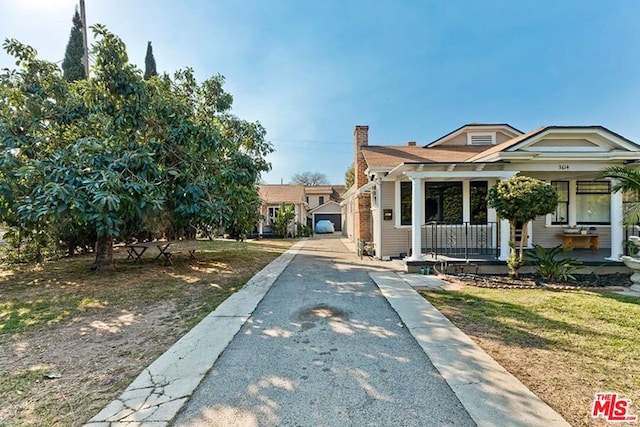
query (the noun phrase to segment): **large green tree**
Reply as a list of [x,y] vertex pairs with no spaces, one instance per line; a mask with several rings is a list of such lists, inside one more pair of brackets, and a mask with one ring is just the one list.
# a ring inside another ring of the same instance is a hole
[[147,80],[151,77],[158,75],[156,68],[156,64],[155,59],[153,53],[151,42],[149,40],[147,47],[145,58],[145,64],[144,79]]
[[72,21],[72,26],[68,42],[66,47],[64,59],[62,63],[63,74],[65,79],[69,81],[81,80],[86,78],[85,69],[83,62],[84,53],[83,30],[83,24],[78,10],[76,8]]
[[265,157],[272,149],[260,124],[243,121],[229,113],[234,98],[223,89],[224,77],[217,75],[198,84],[191,69],[185,69],[159,79],[144,80],[141,71],[129,63],[124,43],[104,27],[92,26],[96,39],[94,76],[87,80],[67,82],[54,64],[38,60],[33,49],[14,40],[5,41],[4,48],[19,61],[19,70],[6,70],[0,74],[0,206],[0,220],[10,227],[49,241],[66,240],[65,232],[84,233],[97,239],[95,268],[102,271],[114,268],[112,249],[114,240],[130,238],[144,232],[171,238],[194,237],[196,231],[220,227],[246,233],[257,218],[258,194],[256,185],[261,173],[270,170]]
[[[523,262],[523,249],[528,238],[527,229],[528,223],[541,215],[551,213],[557,208],[558,196],[556,191],[551,185],[539,180],[524,176],[515,176],[491,187],[487,195],[488,207],[494,208],[501,217],[508,220],[510,225],[510,238],[511,254],[509,264],[511,274],[515,275]],[[515,254],[515,237],[517,223],[521,223],[522,231],[518,255]]]

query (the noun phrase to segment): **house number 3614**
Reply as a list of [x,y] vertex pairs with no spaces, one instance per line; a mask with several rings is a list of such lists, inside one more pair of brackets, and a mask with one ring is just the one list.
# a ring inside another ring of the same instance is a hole
[[560,170],[567,170],[569,169],[569,165],[567,164],[561,164],[558,166]]

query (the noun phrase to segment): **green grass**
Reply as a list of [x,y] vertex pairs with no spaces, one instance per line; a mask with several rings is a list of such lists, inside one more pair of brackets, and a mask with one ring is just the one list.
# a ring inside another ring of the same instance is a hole
[[[20,425],[81,425],[121,392],[139,372],[228,297],[244,285],[248,279],[292,245],[292,240],[241,242],[216,240],[194,242],[197,250],[195,263],[190,261],[188,254],[182,253],[172,258],[174,265],[166,266],[162,260],[153,260],[158,251],[150,248],[145,255],[145,263],[131,264],[122,248],[116,252],[116,272],[99,274],[91,270],[92,256],[68,258],[33,266],[18,266],[6,265],[0,268],[0,347],[8,350],[0,355],[0,427]],[[50,380],[43,378],[43,372],[50,369],[60,372],[61,378]]]
[[466,287],[456,292],[424,292],[423,296],[465,332],[477,341],[489,353],[566,417],[574,425],[592,424],[585,414],[596,391],[616,391],[633,400],[637,413],[640,401],[640,298],[628,297],[611,293],[572,292],[520,289],[507,290]]

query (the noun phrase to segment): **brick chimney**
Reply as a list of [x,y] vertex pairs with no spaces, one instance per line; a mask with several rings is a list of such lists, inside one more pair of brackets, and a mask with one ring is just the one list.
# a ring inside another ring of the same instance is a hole
[[362,153],[361,147],[368,146],[368,126],[360,125],[356,125],[354,132],[354,148],[355,152],[354,165],[354,182],[357,189],[368,182],[368,180],[364,172],[366,170],[367,166]]
[[408,143],[407,141],[407,146],[413,147],[416,146],[416,141],[409,141]]
[[[354,233],[355,240],[363,239],[366,241],[372,241],[371,206],[370,193],[366,192],[355,196],[354,217],[355,222]],[[358,190],[369,181],[365,173],[367,165],[362,152],[362,147],[368,146],[368,126],[356,125],[354,132],[354,149],[355,153],[354,164],[354,182]]]

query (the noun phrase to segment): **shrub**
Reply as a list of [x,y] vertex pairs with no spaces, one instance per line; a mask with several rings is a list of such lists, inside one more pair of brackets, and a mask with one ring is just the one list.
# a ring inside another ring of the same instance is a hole
[[535,244],[533,251],[528,251],[525,256],[526,263],[535,267],[537,274],[546,280],[555,280],[564,281],[575,280],[573,273],[582,266],[582,262],[573,257],[558,257],[570,251],[565,249],[560,245],[550,249],[546,249],[539,245]]

